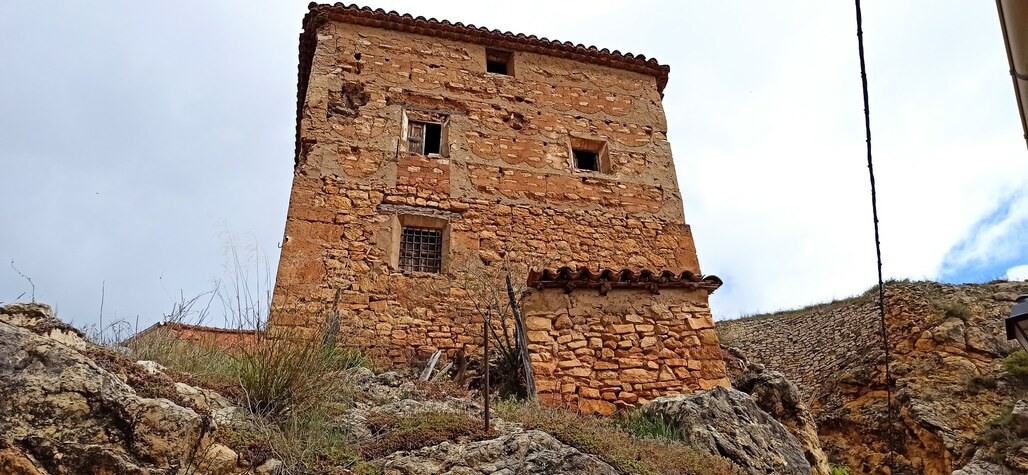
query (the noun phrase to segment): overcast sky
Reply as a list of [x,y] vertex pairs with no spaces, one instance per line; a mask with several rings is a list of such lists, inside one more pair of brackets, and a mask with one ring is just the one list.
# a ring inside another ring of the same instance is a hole
[[[307,2],[31,2],[0,2],[0,301],[29,300],[31,287],[9,264],[34,280],[37,300],[55,305],[63,317],[83,326],[96,321],[104,288],[104,319],[138,319],[142,326],[159,320],[179,294],[196,295],[224,276],[229,248],[277,262],[292,176],[298,36]],[[718,319],[799,306],[860,293],[876,281],[853,4],[847,1],[745,1],[434,2],[382,1],[371,6],[644,54],[672,66],[664,103],[688,222],[693,226],[702,269],[726,280],[711,302]],[[1028,275],[1028,161],[993,1],[866,1],[864,22],[885,276],[967,283]]]

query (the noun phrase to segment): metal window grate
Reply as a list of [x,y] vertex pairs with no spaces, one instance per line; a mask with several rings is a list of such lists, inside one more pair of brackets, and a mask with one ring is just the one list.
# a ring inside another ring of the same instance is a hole
[[442,245],[442,231],[438,229],[403,227],[401,235],[399,267],[404,272],[422,272],[439,273],[441,269]]

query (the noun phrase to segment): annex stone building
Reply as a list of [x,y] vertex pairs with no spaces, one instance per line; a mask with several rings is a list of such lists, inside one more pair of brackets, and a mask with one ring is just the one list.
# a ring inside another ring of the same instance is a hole
[[466,283],[498,266],[524,270],[513,275],[518,285],[530,289],[523,302],[526,334],[541,401],[604,414],[666,394],[687,392],[728,384],[707,298],[722,282],[714,276],[702,277],[690,228],[685,221],[661,101],[670,68],[643,56],[354,6],[311,4],[300,39],[295,172],[271,314],[271,327],[300,334],[313,331],[324,321],[326,304],[336,302],[342,343],[362,346],[385,365],[401,365],[424,359],[439,349],[448,357],[481,348],[481,319]]

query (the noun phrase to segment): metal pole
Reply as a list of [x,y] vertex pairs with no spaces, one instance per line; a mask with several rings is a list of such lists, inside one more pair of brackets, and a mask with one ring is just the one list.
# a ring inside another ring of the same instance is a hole
[[484,341],[483,347],[484,349],[484,358],[483,362],[484,370],[484,428],[487,433],[490,429],[490,387],[489,354],[489,335],[490,328],[489,315],[485,314],[483,319]]

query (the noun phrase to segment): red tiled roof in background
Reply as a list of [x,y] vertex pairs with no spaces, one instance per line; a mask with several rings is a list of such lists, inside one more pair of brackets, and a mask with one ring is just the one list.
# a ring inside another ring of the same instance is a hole
[[251,343],[255,341],[258,334],[257,330],[229,329],[177,323],[166,323],[164,327],[177,334],[180,339],[199,341],[216,341],[220,344]]
[[529,272],[527,283],[529,287],[541,289],[546,288],[560,288],[568,292],[578,288],[588,288],[599,289],[602,295],[612,289],[642,289],[657,293],[660,289],[677,288],[693,290],[704,289],[711,293],[720,287],[723,283],[721,279],[713,275],[703,276],[687,271],[676,273],[667,270],[659,272],[644,269],[637,271],[626,269],[618,271],[610,269],[602,269],[595,271],[582,267],[574,269],[568,266],[553,270],[549,269],[538,270],[534,269]]
[[155,324],[131,337],[122,344],[128,345],[135,341],[142,341],[149,335],[159,331],[165,331],[181,340],[212,344],[224,348],[247,345],[257,342],[258,330],[230,329],[170,322]]
[[658,92],[662,93],[667,84],[670,67],[659,63],[656,59],[634,54],[559,41],[527,35],[468,25],[407,14],[338,3],[332,5],[313,2],[308,5],[309,11],[303,21],[303,31],[300,36],[298,78],[296,159],[299,158],[300,146],[299,130],[305,96],[315,49],[317,29],[329,20],[472,43],[508,50],[528,52],[557,57],[651,75],[656,78]]

